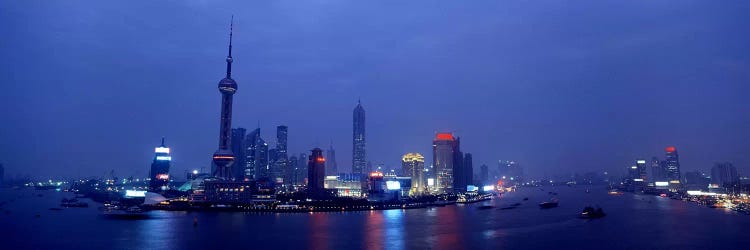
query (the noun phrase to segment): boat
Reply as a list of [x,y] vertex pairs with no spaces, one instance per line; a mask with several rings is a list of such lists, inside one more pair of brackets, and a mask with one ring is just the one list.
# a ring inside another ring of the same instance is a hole
[[544,209],[549,208],[559,207],[558,206],[558,201],[557,199],[553,199],[547,202],[543,202],[539,204],[540,208]]
[[77,199],[73,198],[69,199],[63,198],[61,202],[61,207],[78,207],[83,208],[88,207],[88,203],[83,202],[79,202]]
[[530,198],[526,197],[522,200],[526,201],[529,200],[529,199]]
[[114,206],[109,206],[105,205],[105,206],[102,210],[102,214],[106,217],[116,219],[143,219],[150,218],[148,214],[144,212],[144,210],[137,206],[126,207]]
[[509,205],[512,207],[516,207],[521,205],[521,203],[516,203]]
[[606,215],[601,208],[594,209],[593,207],[588,206],[584,208],[580,215],[581,218],[589,219],[600,218],[605,216]]
[[622,195],[622,192],[619,191],[615,189],[611,189],[613,190],[609,190],[608,194],[613,195]]

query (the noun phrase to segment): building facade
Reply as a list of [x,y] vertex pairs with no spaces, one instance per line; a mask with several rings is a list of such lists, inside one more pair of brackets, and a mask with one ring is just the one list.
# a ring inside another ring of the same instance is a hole
[[285,183],[285,179],[287,178],[288,158],[287,150],[288,126],[281,125],[277,127],[277,141],[273,171],[273,179],[277,185]]
[[364,174],[367,166],[366,144],[365,131],[365,111],[359,101],[353,112],[353,141],[352,164],[352,173],[357,174]]
[[314,197],[322,197],[325,193],[325,159],[320,148],[316,148],[312,150],[311,154],[308,159],[308,178],[307,189],[308,193]]
[[232,151],[235,157],[235,161],[231,167],[232,175],[235,180],[244,180],[244,173],[246,165],[247,158],[246,141],[245,139],[247,130],[243,128],[233,128],[231,132],[232,139],[231,140],[232,144],[231,145]]
[[418,195],[423,194],[428,191],[425,181],[424,171],[425,167],[424,162],[424,158],[421,154],[417,153],[408,153],[402,156],[402,176],[411,177],[411,195]]
[[670,146],[665,149],[666,153],[666,157],[664,162],[665,166],[666,174],[669,182],[678,184],[681,179],[680,170],[679,156],[677,151],[674,146]]
[[334,176],[338,174],[338,169],[335,156],[335,151],[333,147],[332,142],[331,144],[328,151],[327,149],[326,156],[326,175],[329,176]]
[[[463,161],[463,157],[460,151],[460,143],[459,139],[454,137],[452,133],[438,133],[433,141],[433,161],[435,172],[436,172],[435,189],[436,193],[449,193],[454,192],[455,173],[463,173],[461,166]],[[461,158],[457,156],[461,154]]]
[[162,138],[162,142],[160,146],[154,149],[155,155],[150,168],[150,172],[149,191],[154,192],[160,192],[168,189],[170,178],[169,172],[171,161],[170,148],[166,147],[164,138]]
[[715,163],[711,170],[711,187],[720,188],[726,188],[733,187],[739,185],[740,181],[739,176],[736,169],[732,163],[726,162],[722,162],[720,163]]

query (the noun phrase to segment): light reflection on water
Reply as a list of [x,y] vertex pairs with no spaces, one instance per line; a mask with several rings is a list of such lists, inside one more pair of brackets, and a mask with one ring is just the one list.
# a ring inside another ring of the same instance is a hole
[[[637,240],[657,236],[658,240],[648,242],[652,248],[678,249],[693,248],[714,248],[718,244],[731,247],[741,243],[750,243],[750,239],[740,237],[750,226],[750,216],[734,214],[690,203],[652,196],[627,194],[612,196],[606,194],[606,189],[586,193],[584,188],[555,187],[546,189],[559,192],[560,207],[552,209],[540,209],[537,203],[550,199],[548,192],[535,189],[523,189],[487,203],[497,208],[479,211],[479,204],[459,205],[421,209],[323,213],[281,214],[152,211],[152,220],[114,220],[101,218],[94,208],[48,211],[49,207],[59,205],[60,197],[47,194],[40,198],[30,192],[5,194],[4,201],[22,195],[4,208],[12,214],[0,214],[11,228],[8,245],[21,244],[27,248],[43,249],[63,245],[68,248],[149,249],[224,249],[238,246],[285,249],[485,249],[509,248],[513,249],[548,248],[546,242],[557,242],[559,248],[580,248],[582,243],[603,248],[637,248],[645,242]],[[582,220],[577,217],[584,205],[600,205],[608,215],[604,219]],[[516,203],[522,203],[517,208],[506,210],[496,209]],[[198,218],[199,226],[193,227],[193,218]],[[37,213],[41,214],[40,218],[33,216]]]

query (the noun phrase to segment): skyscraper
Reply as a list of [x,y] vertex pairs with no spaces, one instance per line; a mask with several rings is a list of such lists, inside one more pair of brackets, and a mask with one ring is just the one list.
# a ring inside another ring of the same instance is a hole
[[731,163],[727,162],[721,163],[715,163],[711,170],[711,179],[710,183],[712,187],[731,187],[739,184],[739,177],[736,169]]
[[258,128],[247,134],[245,141],[246,151],[246,164],[244,168],[244,175],[245,179],[256,179],[256,170],[257,172],[256,163],[256,156],[258,148],[258,143],[260,140],[260,128]]
[[298,175],[297,179],[298,181],[297,185],[307,185],[307,179],[308,171],[307,162],[308,158],[307,154],[303,153],[301,153],[298,159]]
[[289,127],[282,125],[277,126],[277,142],[275,155],[274,174],[273,173],[276,184],[281,184],[287,182],[285,179],[287,170],[288,162],[287,148],[288,128]]
[[244,180],[244,172],[246,165],[247,157],[246,155],[247,151],[245,143],[246,129],[242,128],[234,128],[231,130],[232,140],[231,138],[232,143],[231,145],[232,151],[235,157],[235,161],[232,168],[232,175],[235,180]]
[[325,169],[325,159],[322,155],[322,150],[318,148],[313,149],[308,161],[308,181],[307,188],[309,194],[319,197],[323,195],[325,191],[324,187]]
[[256,181],[265,178],[270,178],[271,173],[270,170],[270,152],[269,148],[268,143],[266,143],[264,139],[260,138],[256,150]]
[[363,174],[367,166],[366,146],[365,133],[365,111],[362,106],[360,101],[359,101],[353,112],[353,143],[352,166],[352,173],[357,174]]
[[232,32],[233,20],[230,28],[229,51],[226,60],[227,64],[226,77],[221,80],[218,85],[218,89],[222,95],[222,100],[220,126],[219,147],[213,156],[213,162],[216,166],[216,169],[213,174],[216,177],[223,179],[232,179],[232,174],[231,167],[235,159],[234,155],[231,150],[231,139],[230,135],[232,112],[232,98],[237,89],[237,84],[231,77],[231,67],[233,60],[231,53],[232,49]]
[[664,164],[656,157],[652,157],[650,163],[652,174],[652,176],[651,181],[656,182],[663,182],[667,181],[666,172],[664,168]]
[[337,175],[338,173],[337,165],[335,157],[335,151],[333,147],[332,142],[329,148],[329,149],[326,153],[326,175],[333,176]]
[[636,172],[637,172],[636,176],[634,180],[636,191],[643,191],[646,189],[648,181],[647,170],[647,161],[643,159],[638,159],[640,160],[636,160],[636,168],[637,166]]
[[466,192],[466,185],[467,187],[466,178],[464,164],[464,154],[460,150],[460,138],[456,138],[455,141],[453,157],[453,179],[454,177],[453,186],[453,192],[455,193]]
[[299,169],[297,156],[292,155],[289,159],[288,164],[287,180],[286,178],[284,182],[290,185],[297,185],[299,181],[298,174]]
[[[463,164],[464,176],[465,185],[472,185],[474,184],[473,175],[473,163],[472,154],[468,153],[467,152],[464,156],[463,160],[464,160]],[[462,191],[466,191],[465,187]]]
[[433,141],[433,163],[437,178],[435,185],[436,191],[439,193],[446,193],[454,191],[454,174],[457,157],[455,156],[460,153],[459,146],[459,140],[450,133],[438,133]]
[[666,169],[666,173],[669,180],[672,183],[676,182],[679,183],[680,177],[680,166],[678,154],[677,150],[674,146],[670,146],[665,148],[666,154],[666,158],[664,162]]
[[155,155],[153,161],[151,165],[149,177],[150,177],[149,187],[149,191],[153,192],[157,192],[165,190],[168,188],[169,180],[170,179],[169,172],[170,165],[171,161],[170,150],[169,148],[165,146],[165,141],[162,137],[162,142],[160,146],[154,149]]
[[427,191],[424,174],[424,158],[421,154],[417,153],[408,153],[402,156],[402,175],[407,176],[412,178],[411,181],[412,185],[411,194],[416,195],[421,194]]

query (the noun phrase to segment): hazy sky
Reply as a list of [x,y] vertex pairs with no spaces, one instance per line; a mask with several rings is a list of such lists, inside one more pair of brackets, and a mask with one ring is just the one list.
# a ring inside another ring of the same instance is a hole
[[289,153],[298,154],[317,146],[326,148],[332,139],[340,169],[350,170],[352,143],[352,111],[360,97],[367,113],[368,158],[374,163],[398,166],[402,153],[417,151],[431,161],[431,141],[436,131],[453,131],[462,138],[462,151],[473,153],[475,169],[484,162],[494,168],[500,158],[519,161],[531,175],[605,170],[620,174],[638,157],[664,156],[663,147],[674,144],[680,152],[683,170],[709,170],[714,161],[732,161],[743,174],[750,174],[750,37],[749,26],[750,1],[516,1],[504,0],[482,1],[294,1],[276,0],[238,1],[1,1],[0,6],[0,160],[9,175],[30,173],[34,176],[100,176],[112,169],[120,176],[145,176],[162,135],[173,150],[173,172],[182,178],[183,170],[209,166],[211,155],[218,147],[220,96],[216,84],[224,76],[230,14],[235,14],[233,76],[240,85],[234,99],[233,127],[254,128],[260,120],[263,138],[275,145],[275,125],[289,125]]

